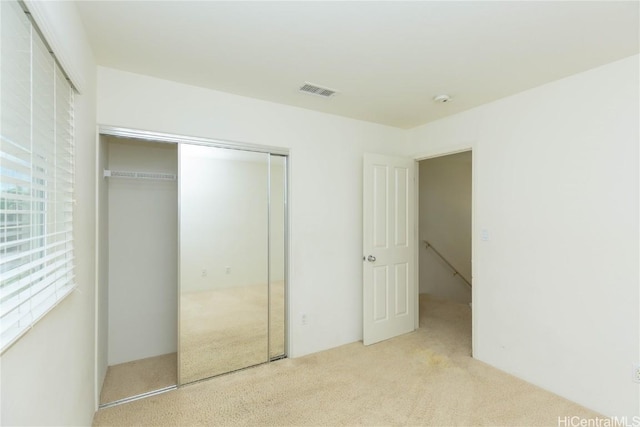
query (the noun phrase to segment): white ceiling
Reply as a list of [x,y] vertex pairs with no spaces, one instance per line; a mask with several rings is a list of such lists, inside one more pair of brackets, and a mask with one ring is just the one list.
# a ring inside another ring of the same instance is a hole
[[[98,63],[105,66],[246,96],[403,128],[410,128],[551,81],[638,53],[639,39],[639,2],[559,2],[478,1],[404,2],[339,2],[79,1],[78,6]],[[305,81],[338,90],[338,96],[326,99],[296,91]],[[451,95],[454,102],[436,105],[431,99],[442,92]]]

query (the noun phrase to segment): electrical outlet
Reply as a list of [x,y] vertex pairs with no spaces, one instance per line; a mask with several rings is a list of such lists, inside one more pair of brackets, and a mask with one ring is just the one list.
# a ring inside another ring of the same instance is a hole
[[640,383],[640,364],[639,364],[635,366],[633,372],[633,381],[637,383]]
[[308,317],[306,313],[301,313],[300,318],[301,325],[307,325],[308,321]]
[[229,266],[228,265],[225,269],[225,273],[227,274],[231,274],[231,267]]
[[206,277],[207,275],[207,271],[206,269],[202,269],[201,274],[202,277]]

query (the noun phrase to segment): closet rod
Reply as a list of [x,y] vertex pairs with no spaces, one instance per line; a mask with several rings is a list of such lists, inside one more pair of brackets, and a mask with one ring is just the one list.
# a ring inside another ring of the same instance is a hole
[[167,173],[155,172],[124,171],[114,170],[110,170],[104,169],[104,178],[119,178],[140,179],[155,180],[176,181],[176,175]]

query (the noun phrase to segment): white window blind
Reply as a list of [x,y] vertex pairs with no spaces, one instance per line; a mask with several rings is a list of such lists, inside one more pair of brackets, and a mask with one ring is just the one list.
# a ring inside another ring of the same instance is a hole
[[73,267],[73,239],[72,226],[74,169],[73,146],[73,89],[36,29],[17,1],[3,1],[0,5],[0,253],[0,351],[4,351],[74,288]]

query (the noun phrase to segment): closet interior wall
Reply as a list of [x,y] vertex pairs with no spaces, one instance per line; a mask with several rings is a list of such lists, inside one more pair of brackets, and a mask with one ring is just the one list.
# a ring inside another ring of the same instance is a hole
[[[177,238],[177,182],[173,180],[110,178],[101,177],[98,190],[100,219],[99,224],[99,263],[98,357],[99,371],[103,377],[107,375],[107,367],[177,352]],[[177,174],[177,146],[173,144],[151,142],[106,136],[100,136],[100,174],[105,170]]]

